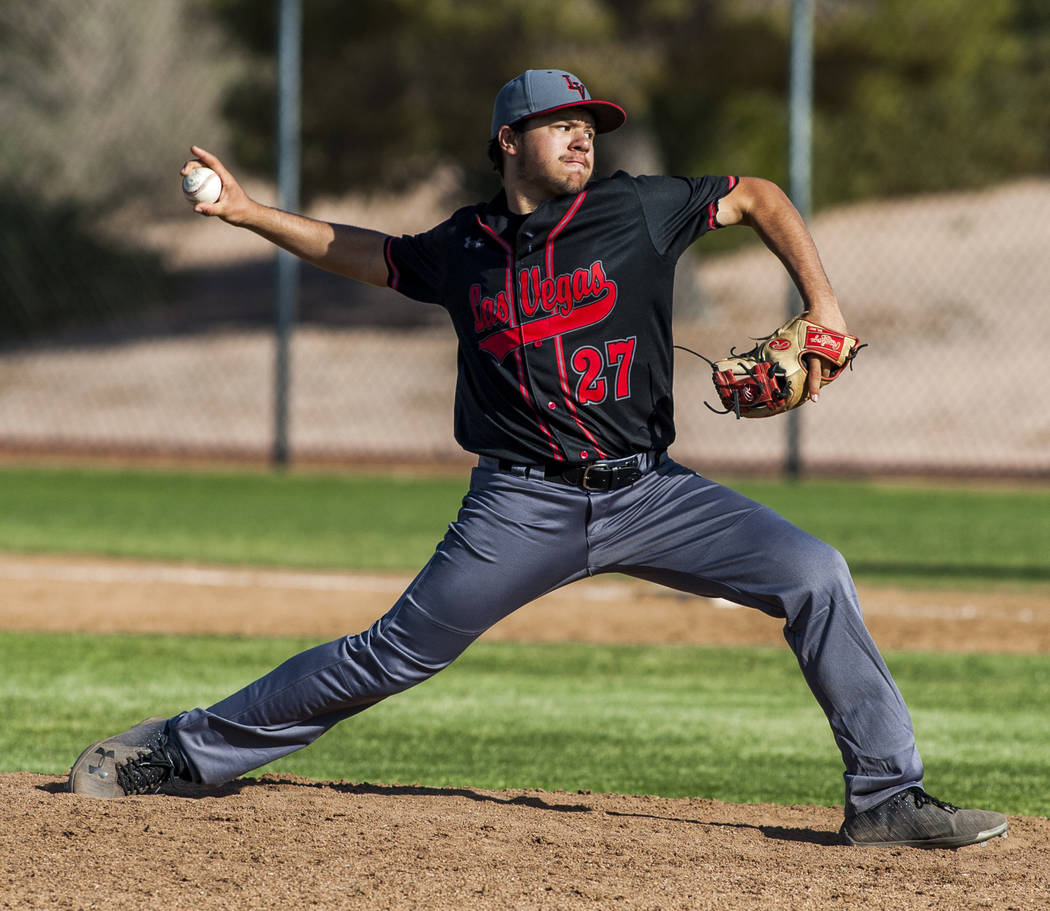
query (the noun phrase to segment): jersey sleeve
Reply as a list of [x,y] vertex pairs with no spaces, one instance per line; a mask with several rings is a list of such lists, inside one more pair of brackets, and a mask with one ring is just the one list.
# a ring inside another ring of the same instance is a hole
[[718,201],[737,184],[738,178],[733,176],[675,177],[636,177],[636,184],[652,241],[659,254],[676,260],[693,242],[707,232],[721,227],[716,218]]
[[445,286],[446,266],[449,260],[448,251],[450,229],[447,222],[424,233],[387,238],[384,249],[388,272],[387,283],[390,288],[416,300],[429,303],[441,303]]

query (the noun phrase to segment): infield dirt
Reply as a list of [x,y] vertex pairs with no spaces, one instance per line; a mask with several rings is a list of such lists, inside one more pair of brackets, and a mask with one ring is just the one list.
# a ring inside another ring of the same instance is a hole
[[[379,908],[388,909],[851,909],[1044,909],[1050,906],[1050,819],[1012,817],[1009,838],[955,851],[847,848],[837,837],[842,808],[725,804],[718,801],[579,793],[316,782],[280,776],[234,782],[216,791],[95,802],[66,793],[64,776],[0,774],[0,909],[115,909],[193,906],[197,909]],[[0,554],[0,628],[333,636],[365,627],[393,601],[406,578],[180,566]],[[486,634],[492,639],[753,644],[782,643],[779,624],[763,615],[702,599],[677,597],[626,579],[612,578],[581,583],[525,608]],[[1050,593],[923,591],[864,587],[862,594],[869,625],[880,647],[1041,653],[1050,647]]]

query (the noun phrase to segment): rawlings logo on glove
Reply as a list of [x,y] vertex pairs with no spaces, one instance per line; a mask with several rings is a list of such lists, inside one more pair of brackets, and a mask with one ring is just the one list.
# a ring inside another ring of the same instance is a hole
[[809,399],[807,358],[815,354],[831,366],[830,374],[821,377],[821,386],[831,382],[849,366],[862,346],[857,337],[832,330],[807,320],[804,314],[790,320],[769,336],[757,340],[758,344],[750,351],[739,355],[732,351],[730,357],[713,362],[698,354],[712,366],[714,384],[724,409],[716,413],[734,413],[738,417],[757,418],[770,416],[791,410]]

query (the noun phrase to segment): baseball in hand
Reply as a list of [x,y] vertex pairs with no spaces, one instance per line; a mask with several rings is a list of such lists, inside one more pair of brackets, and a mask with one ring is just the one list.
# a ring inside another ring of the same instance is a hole
[[222,183],[217,173],[206,167],[197,167],[182,179],[182,190],[187,201],[192,205],[200,203],[214,203],[219,198],[222,188]]

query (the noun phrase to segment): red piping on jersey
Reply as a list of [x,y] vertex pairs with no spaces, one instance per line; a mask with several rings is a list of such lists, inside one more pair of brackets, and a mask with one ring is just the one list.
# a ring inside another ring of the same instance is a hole
[[[601,448],[596,438],[582,423],[575,404],[568,381],[562,338],[560,334],[555,337],[555,347],[557,368],[566,406],[578,428],[594,446],[600,458],[605,458],[606,454]],[[566,213],[549,233],[545,246],[545,260],[547,278],[554,277],[554,241],[575,215],[582,204],[587,194],[586,189],[578,194]]]
[[[717,220],[717,212],[719,199],[709,204],[708,211],[708,229],[713,231],[722,227]],[[728,176],[728,182],[727,193],[735,187],[738,182],[738,178],[733,176]]]
[[545,248],[545,260],[547,275],[549,277],[553,276],[553,242],[576,213],[588,193],[584,189],[576,198],[566,213],[550,232],[546,241]]
[[400,273],[391,255],[391,245],[394,238],[388,235],[384,243],[384,256],[389,269],[388,285],[394,290],[399,290]]
[[606,458],[607,454],[601,448],[597,440],[589,430],[584,426],[579,417],[568,382],[562,337],[560,334],[555,339],[555,346],[557,363],[561,386],[564,394],[564,400],[575,422],[581,431],[596,449],[599,458]]
[[539,427],[546,437],[555,461],[563,461],[564,459],[552,434],[532,400],[526,384],[522,348],[525,343],[521,333],[521,328],[517,323],[513,276],[514,252],[511,246],[496,232],[478,218],[479,226],[496,241],[504,251],[506,258],[506,267],[505,280],[509,306],[509,317],[512,328],[517,328],[520,341],[514,352],[516,362],[520,393],[532,412]]

